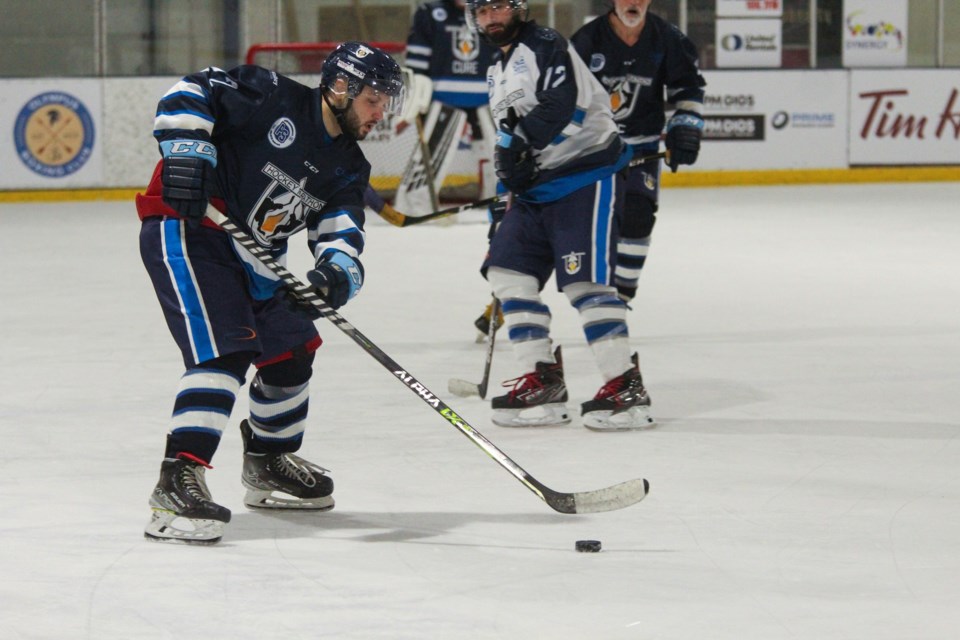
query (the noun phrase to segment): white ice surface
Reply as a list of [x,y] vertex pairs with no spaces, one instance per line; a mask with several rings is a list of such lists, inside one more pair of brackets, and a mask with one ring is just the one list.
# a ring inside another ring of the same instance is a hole
[[[488,638],[714,640],[952,640],[960,636],[960,183],[667,190],[630,326],[660,427],[636,433],[594,433],[580,426],[525,430],[494,427],[487,403],[447,395],[448,378],[480,379],[485,346],[474,344],[472,322],[490,296],[477,268],[485,249],[486,226],[465,223],[397,229],[372,220],[368,228],[367,285],[343,315],[536,478],[558,491],[586,491],[643,475],[652,483],[648,499],[623,511],[581,516],[556,514],[329,323],[320,321],[325,343],[318,356],[304,456],[333,470],[337,508],[330,513],[285,515],[246,511],[241,502],[239,420],[247,410],[242,396],[208,477],[214,497],[235,512],[221,544],[207,549],[149,543],[141,538],[181,364],[139,259],[133,203],[4,204],[0,215],[0,639]],[[572,406],[589,398],[601,384],[572,310],[549,284],[556,340],[564,346]],[[496,351],[492,385],[519,373],[504,339]],[[291,268],[302,277],[309,261],[304,240],[294,241]],[[603,541],[601,554],[578,554],[573,542],[584,537]]]

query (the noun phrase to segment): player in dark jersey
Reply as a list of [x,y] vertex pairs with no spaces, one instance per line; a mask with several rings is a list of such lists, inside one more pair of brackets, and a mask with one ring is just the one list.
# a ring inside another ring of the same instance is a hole
[[[486,70],[496,50],[465,25],[464,0],[435,0],[419,5],[414,14],[407,40],[405,64],[417,76],[411,85],[418,88],[410,91],[410,98],[418,103],[412,112],[423,114],[423,138],[429,151],[431,170],[427,171],[420,146],[416,147],[397,191],[394,206],[403,213],[417,216],[436,209],[438,205],[435,197],[449,172],[462,140],[469,140],[471,153],[480,167],[492,167],[493,140],[495,132],[487,107]],[[484,184],[481,198],[494,195],[495,177],[490,169],[488,184]],[[430,176],[434,179],[432,189],[427,182]],[[468,124],[470,135],[464,135]],[[397,132],[404,130],[402,123]]]
[[306,277],[331,307],[338,308],[359,292],[365,275],[358,257],[364,246],[363,196],[371,169],[357,143],[404,98],[400,67],[384,52],[359,42],[342,43],[324,62],[319,88],[310,88],[262,67],[240,66],[227,72],[213,67],[182,78],[159,102],[153,131],[163,156],[144,195],[137,195],[141,254],[170,331],[180,349],[186,369],[176,394],[159,481],[150,499],[153,514],[144,534],[154,540],[207,544],[218,542],[231,511],[213,502],[203,477],[217,448],[251,363],[257,369],[249,388],[250,415],[240,425],[244,448],[242,482],[247,490],[244,502],[248,507],[325,510],[333,507],[333,482],[325,470],[293,454],[301,446],[308,409],[312,364],[321,340],[314,325],[317,313],[285,297],[281,282],[204,214],[209,201],[277,258],[283,260],[289,236],[303,230],[316,264]]
[[[678,166],[693,164],[697,159],[703,126],[702,109],[705,82],[699,72],[697,50],[694,44],[674,26],[648,10],[652,0],[614,0],[611,10],[580,28],[570,39],[574,47],[609,94],[615,120],[625,141],[633,147],[635,156],[655,154],[659,149],[661,134],[666,123],[666,144],[669,165],[675,173]],[[622,298],[629,302],[636,293],[638,279],[646,259],[658,207],[660,175],[660,162],[655,160],[631,169],[627,184],[627,192],[618,251],[615,283]],[[675,105],[675,110],[668,123],[665,115],[666,102]]]
[[630,161],[631,150],[621,139],[605,92],[570,45],[559,33],[528,20],[527,0],[467,0],[468,22],[501,51],[487,73],[491,110],[498,129],[495,155],[498,178],[512,194],[512,201],[491,241],[489,254],[481,269],[503,307],[506,329],[516,357],[528,373],[505,384],[512,390],[492,400],[495,423],[504,426],[560,425],[571,421],[565,405],[568,398],[559,347],[554,353],[550,333],[550,312],[539,293],[554,273],[559,287],[579,313],[585,336],[605,383],[592,400],[582,403],[583,425],[600,431],[651,427],[648,401],[635,359],[630,356],[625,304],[612,286],[617,223],[624,183],[621,171]]

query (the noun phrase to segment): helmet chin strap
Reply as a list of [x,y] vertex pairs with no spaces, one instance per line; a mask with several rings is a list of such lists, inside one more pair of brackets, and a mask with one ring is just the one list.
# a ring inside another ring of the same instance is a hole
[[355,138],[354,137],[346,125],[345,115],[352,99],[348,97],[347,106],[343,108],[340,108],[334,105],[328,97],[326,89],[321,91],[322,98],[334,115],[341,130],[341,132],[351,138]]

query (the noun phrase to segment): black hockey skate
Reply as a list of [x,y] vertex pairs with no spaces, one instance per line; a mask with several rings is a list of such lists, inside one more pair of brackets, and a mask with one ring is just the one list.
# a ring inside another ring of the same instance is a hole
[[499,426],[509,427],[546,426],[567,424],[571,421],[565,405],[568,397],[564,379],[561,351],[559,347],[555,351],[556,363],[537,362],[535,371],[503,383],[504,387],[513,387],[507,394],[493,398],[491,404],[493,411],[492,421]]
[[244,500],[245,505],[252,508],[288,509],[326,511],[334,508],[333,489],[334,485],[326,470],[291,453],[258,453],[250,451],[253,433],[246,419],[240,425],[244,446],[244,458],[242,474],[242,482],[247,490]]
[[156,541],[211,545],[221,540],[224,524],[230,521],[231,513],[228,509],[213,502],[205,481],[204,471],[210,465],[188,454],[179,454],[176,459],[165,459],[161,466],[160,478],[149,500],[149,504],[153,511],[151,520],[144,531],[145,538]]
[[583,425],[590,429],[600,431],[616,431],[652,428],[655,424],[649,413],[651,401],[644,387],[638,364],[638,357],[635,353],[632,357],[633,366],[621,375],[602,386],[593,399],[582,404]]

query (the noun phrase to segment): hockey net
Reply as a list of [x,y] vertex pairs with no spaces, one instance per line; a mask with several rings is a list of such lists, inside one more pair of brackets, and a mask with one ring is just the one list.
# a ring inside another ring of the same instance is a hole
[[[383,198],[392,199],[400,182],[407,164],[418,142],[416,127],[409,126],[397,134],[398,123],[393,115],[388,115],[360,144],[371,166],[371,185]],[[292,77],[305,84],[317,86],[322,62],[338,46],[338,42],[316,42],[312,43],[262,43],[251,46],[246,55],[246,64],[256,64]],[[444,204],[479,200],[480,182],[480,170],[474,157],[467,153],[458,152],[452,162],[452,169],[444,180],[439,197]],[[404,60],[405,42],[371,42],[370,44],[390,54],[403,66]],[[465,144],[462,140],[457,146],[457,150],[463,149]]]

